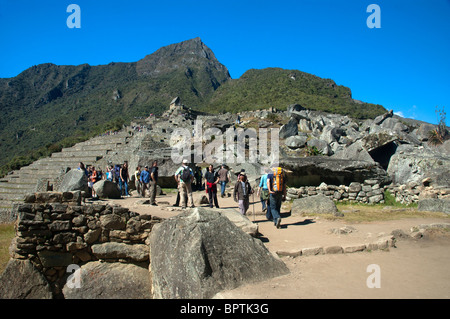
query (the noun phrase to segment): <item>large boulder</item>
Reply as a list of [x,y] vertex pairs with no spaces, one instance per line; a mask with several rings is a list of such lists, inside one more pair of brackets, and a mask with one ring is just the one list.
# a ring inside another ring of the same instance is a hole
[[53,297],[50,286],[46,279],[36,267],[28,260],[10,259],[5,270],[0,276],[0,299],[52,299]]
[[304,147],[307,141],[307,136],[300,136],[296,135],[298,136],[292,136],[288,137],[285,141],[286,146],[287,146],[292,149],[295,149]]
[[418,148],[408,145],[400,145],[397,149],[397,151],[391,158],[386,172],[392,177],[392,181],[396,184],[407,184],[411,182],[421,183],[421,181],[427,178],[430,179],[433,186],[450,187],[450,157],[448,153],[442,152],[439,148],[423,147]]
[[379,125],[388,118],[392,118],[393,116],[393,110],[391,110],[383,114],[376,117],[373,121],[374,124]]
[[292,118],[291,118],[287,124],[281,126],[279,133],[279,138],[283,139],[288,138],[288,137],[297,135],[298,131],[298,123],[296,119]]
[[231,221],[219,212],[203,208],[197,208],[166,220],[153,229],[150,237],[153,298],[185,299],[196,298],[212,298],[218,291],[235,288],[242,284],[266,280],[289,272],[285,264],[270,253],[260,240],[253,238],[234,225]]
[[436,125],[431,124],[427,123],[422,123],[414,132],[415,136],[421,141],[428,141],[431,130],[432,132],[436,127]]
[[362,145],[360,141],[358,141],[346,147],[345,147],[341,150],[337,152],[333,155],[333,157],[339,159],[354,160],[363,161],[371,163],[374,163],[374,161],[370,154],[367,151]]
[[307,146],[313,148],[311,147],[315,147],[318,151],[320,151],[322,155],[327,155],[327,156],[331,154],[331,150],[330,145],[325,141],[317,138],[313,138],[307,141]]
[[325,126],[320,137],[320,139],[325,141],[328,143],[337,142],[345,133],[345,131],[339,127],[337,127],[330,125],[326,125],[328,126]]
[[288,106],[287,111],[287,115],[290,116],[294,112],[298,112],[306,110],[304,107],[299,104],[292,104]]
[[450,214],[450,200],[448,199],[426,198],[428,199],[425,199],[419,200],[418,205],[418,210],[421,211],[444,212],[442,213]]
[[102,180],[97,182],[93,185],[94,190],[99,198],[120,199],[121,197],[121,193],[116,183],[106,180]]
[[149,260],[149,250],[147,245],[141,244],[137,244],[131,245],[123,243],[113,242],[107,242],[100,244],[96,244],[91,247],[92,254],[99,259],[107,260],[110,259],[125,259],[130,260],[134,262],[141,262]]
[[[239,228],[246,233],[254,237],[256,237],[258,233],[258,225],[255,223],[251,222],[249,218],[248,217],[243,215],[236,209],[211,209],[217,211],[221,213],[222,215],[226,217],[232,222]],[[248,214],[251,214],[251,210],[249,208]]]
[[293,187],[319,185],[323,182],[329,185],[347,185],[354,181],[362,183],[366,180],[375,180],[382,185],[390,183],[390,179],[385,170],[377,163],[364,161],[345,159],[339,159],[331,157],[321,156],[314,156],[305,158],[293,157],[284,157],[280,158],[280,166],[284,168],[287,172],[287,185]]
[[66,299],[151,299],[151,280],[149,270],[134,264],[118,263],[105,263],[96,261],[87,263],[80,268],[79,288],[66,284],[63,289],[63,294]]
[[296,216],[302,216],[306,214],[312,214],[310,213],[321,214],[327,214],[340,215],[334,201],[323,195],[319,194],[320,195],[311,196],[303,198],[295,199],[292,204],[291,211],[291,215]]
[[88,179],[84,171],[76,169],[74,169],[69,171],[64,175],[59,187],[59,191],[62,192],[79,191],[83,191],[87,192],[89,191],[88,186]]

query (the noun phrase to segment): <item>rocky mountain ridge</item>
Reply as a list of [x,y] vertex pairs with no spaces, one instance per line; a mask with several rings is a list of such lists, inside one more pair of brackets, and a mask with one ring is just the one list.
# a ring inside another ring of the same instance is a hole
[[[0,181],[0,208],[8,211],[15,202],[20,202],[24,194],[35,191],[59,190],[59,184],[67,170],[76,168],[79,160],[104,170],[107,165],[120,164],[127,160],[131,168],[149,165],[158,159],[159,173],[158,184],[162,187],[176,187],[173,176],[180,164],[173,159],[173,150],[180,141],[175,133],[179,129],[185,129],[190,137],[200,122],[204,133],[208,129],[216,129],[215,142],[219,141],[221,137],[224,144],[228,143],[225,134],[227,130],[249,132],[252,128],[259,133],[259,128],[279,129],[279,163],[288,173],[288,186],[292,188],[311,187],[328,188],[336,191],[348,189],[352,183],[366,184],[370,181],[378,190],[389,185],[391,190],[400,185],[401,192],[397,192],[401,200],[416,201],[422,196],[440,198],[448,198],[450,194],[450,139],[438,147],[428,143],[428,133],[436,126],[421,122],[406,122],[389,111],[374,119],[356,120],[346,116],[307,109],[298,104],[290,105],[286,111],[271,109],[241,112],[237,114],[226,113],[217,115],[198,112],[184,105],[177,97],[163,115],[137,119],[116,135],[99,137],[63,150],[20,170],[13,172]],[[232,162],[225,161],[235,175],[244,168],[251,182],[255,186],[263,171],[270,163],[258,161],[254,163],[248,160],[249,152],[245,151],[245,163],[238,163],[234,157]],[[197,166],[204,168],[211,163],[206,160],[195,161],[193,148],[184,158],[190,159],[193,167]],[[202,136],[202,147],[209,143],[212,137]],[[246,139],[245,148],[249,150],[250,140]],[[355,198],[364,198],[357,192],[353,192]],[[236,149],[235,142],[227,146]],[[223,162],[211,162],[217,167]],[[404,189],[412,189],[405,193]]]
[[48,63],[31,67],[14,78],[0,79],[0,110],[3,115],[0,121],[0,163],[3,165],[15,156],[25,155],[41,147],[46,147],[67,137],[85,136],[94,130],[106,131],[108,124],[118,119],[128,122],[135,117],[147,116],[152,113],[162,113],[173,96],[180,95],[191,105],[202,105],[220,85],[230,78],[227,68],[216,59],[213,52],[197,38],[162,48],[138,61],[129,63],[111,63],[107,65],[91,66],[87,64],[75,66],[60,66]]
[[92,136],[93,132],[103,132],[109,130],[113,123],[127,123],[134,118],[156,114],[161,115],[173,97],[179,96],[185,104],[199,111],[219,113],[234,112],[273,107],[284,110],[290,103],[300,103],[312,109],[320,109],[332,112],[351,114],[357,117],[372,118],[386,111],[382,106],[355,101],[351,96],[351,90],[332,81],[299,71],[274,68],[247,71],[240,79],[231,79],[228,69],[218,61],[213,52],[198,38],[166,46],[136,62],[124,63],[112,62],[107,65],[92,66],[87,64],[75,66],[61,66],[48,63],[31,67],[14,78],[0,79],[0,110],[2,114],[0,121],[0,162],[4,173],[47,155],[66,139],[76,142]]
[[[180,163],[173,163],[170,152],[179,140],[173,138],[173,133],[181,127],[191,132],[196,129],[197,121],[201,121],[203,133],[209,128],[216,128],[222,132],[223,143],[226,144],[225,132],[231,128],[243,130],[265,128],[279,128],[279,163],[290,172],[289,182],[292,187],[319,185],[323,182],[335,185],[348,185],[353,182],[363,182],[367,180],[377,180],[380,185],[417,183],[437,187],[450,187],[450,140],[436,147],[428,142],[429,131],[435,128],[435,125],[421,122],[408,122],[389,111],[373,119],[361,120],[352,119],[348,116],[306,109],[298,104],[289,105],[287,112],[274,109],[241,112],[237,114],[228,113],[217,115],[200,114],[181,104],[167,111],[160,117],[153,117],[144,124],[146,130],[140,133],[143,139],[127,152],[117,152],[114,161],[119,162],[128,160],[131,166],[147,165],[157,158],[162,171],[167,172],[168,182],[172,181],[173,172]],[[251,163],[246,156],[246,163],[226,163],[237,173],[244,167],[251,178],[255,179],[259,177],[263,168],[268,163]],[[209,142],[204,137],[203,146]],[[192,150],[189,159],[194,159]],[[194,164],[205,165],[209,163],[198,163]],[[249,148],[248,139],[245,146]],[[220,139],[221,135],[214,138]]]

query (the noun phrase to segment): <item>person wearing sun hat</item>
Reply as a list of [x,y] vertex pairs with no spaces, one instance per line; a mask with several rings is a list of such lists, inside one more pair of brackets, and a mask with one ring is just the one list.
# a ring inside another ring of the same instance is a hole
[[191,168],[188,166],[189,162],[187,159],[183,159],[182,165],[175,173],[175,178],[178,184],[178,188],[180,191],[180,195],[182,203],[182,208],[185,209],[187,205],[186,200],[186,193],[187,193],[189,207],[193,208],[194,206],[192,190],[192,183],[194,179],[194,174]]

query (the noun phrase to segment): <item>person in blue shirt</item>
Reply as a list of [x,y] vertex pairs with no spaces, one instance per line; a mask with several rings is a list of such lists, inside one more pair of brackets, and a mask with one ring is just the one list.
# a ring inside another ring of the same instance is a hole
[[260,180],[258,192],[258,197],[259,195],[262,205],[262,212],[266,211],[266,217],[268,220],[272,220],[272,216],[270,208],[269,199],[269,191],[267,187],[267,180],[268,174],[272,171],[268,168],[267,168],[264,175],[262,175]]
[[149,188],[150,178],[150,174],[148,170],[148,166],[145,166],[144,170],[141,172],[140,176],[140,180],[142,185],[141,190],[142,193],[141,194],[142,197],[145,197],[145,190]]

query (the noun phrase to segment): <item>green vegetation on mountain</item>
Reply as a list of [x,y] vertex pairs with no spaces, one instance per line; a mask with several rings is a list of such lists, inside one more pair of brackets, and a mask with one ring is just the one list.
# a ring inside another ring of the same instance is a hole
[[295,70],[276,69],[250,70],[238,79],[232,80],[226,67],[215,58],[214,53],[198,38],[164,47],[136,62],[130,63],[111,63],[107,65],[93,66],[85,64],[77,66],[59,66],[49,63],[31,67],[14,78],[0,79],[0,176],[12,170],[28,164],[37,159],[111,129],[116,129],[124,123],[128,123],[135,117],[145,117],[152,113],[160,114],[167,109],[172,98],[179,96],[183,104],[198,110],[211,113],[234,112],[272,107],[285,110],[289,104],[298,103],[306,108],[344,114],[359,118],[372,118],[384,112],[384,107],[352,100],[350,89],[336,85],[333,81]]
[[320,78],[314,75],[295,70],[288,70],[277,68],[268,68],[260,70],[253,69],[246,72],[238,79],[228,81],[217,90],[209,104],[210,108],[225,112],[235,112],[246,110],[266,109],[270,107],[285,110],[288,105],[296,103],[301,105],[308,109],[319,110],[334,113],[344,114],[359,119],[373,118],[387,111],[381,106],[352,100],[350,89],[336,84],[333,80]]

